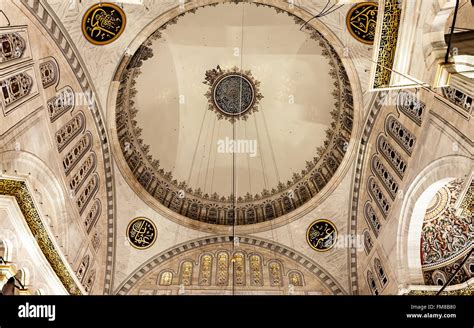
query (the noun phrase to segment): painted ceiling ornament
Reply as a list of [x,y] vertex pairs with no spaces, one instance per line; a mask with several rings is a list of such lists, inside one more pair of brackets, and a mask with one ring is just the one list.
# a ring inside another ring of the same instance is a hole
[[[161,205],[191,220],[219,225],[235,225],[235,217],[240,217],[236,225],[245,225],[269,221],[290,213],[310,200],[328,185],[342,162],[348,148],[352,132],[354,115],[354,102],[348,75],[337,52],[327,39],[310,24],[305,25],[305,29],[310,32],[309,38],[320,48],[322,58],[329,66],[328,76],[332,91],[326,95],[334,104],[330,109],[331,121],[324,132],[325,138],[309,156],[304,168],[293,173],[288,177],[252,193],[248,191],[237,194],[213,191],[209,192],[172,171],[151,150],[150,144],[142,135],[143,129],[136,118],[140,110],[137,105],[138,93],[137,82],[146,71],[141,69],[145,62],[154,58],[152,45],[159,42],[168,42],[161,37],[165,29],[178,29],[179,19],[188,13],[197,13],[195,8],[170,19],[154,32],[141,45],[131,58],[125,58],[116,100],[116,120],[120,146],[128,168],[134,173],[136,181]],[[206,85],[204,104],[204,110],[213,110],[218,118],[234,122],[242,117],[242,122],[258,109],[259,101],[264,98],[260,93],[260,83],[247,71],[242,71],[238,68],[228,69],[216,64],[215,68],[208,69],[202,83]],[[274,8],[277,14],[288,15],[300,27],[304,20],[286,11],[271,6],[252,2],[252,6]],[[247,88],[248,99],[242,99],[239,94]],[[198,8],[221,6],[216,3]],[[212,98],[214,89],[220,97]],[[183,197],[175,197],[182,193]],[[294,193],[294,197],[287,196]]]
[[[423,272],[430,272],[435,269],[452,265],[454,261],[458,260],[466,254],[472,246],[474,239],[474,224],[471,216],[458,215],[458,210],[457,206],[462,191],[464,187],[464,180],[460,179],[456,179],[443,186],[432,199],[425,214],[421,234],[421,261]],[[428,284],[432,284],[432,282],[424,281]]]
[[117,5],[110,3],[99,3],[89,8],[83,17],[82,24],[82,31],[86,39],[94,45],[106,45],[116,40],[121,35],[125,28],[126,22],[126,16],[123,10]]
[[250,71],[242,71],[237,67],[233,67],[232,69],[224,70],[218,65],[215,69],[207,70],[205,80],[203,83],[210,86],[210,90],[205,95],[208,100],[209,105],[208,109],[214,111],[220,120],[224,118],[232,123],[237,119],[247,120],[249,114],[258,111],[258,106],[263,96],[259,91],[260,82],[254,79]]
[[157,235],[156,228],[155,224],[149,219],[144,217],[137,217],[131,221],[127,227],[127,238],[132,246],[138,249],[146,249],[150,247],[154,244]]
[[364,2],[355,5],[349,12],[346,19],[346,24],[348,29],[353,37],[359,41],[366,44],[372,45],[374,42],[376,30],[377,17],[378,11],[378,4],[373,2]]
[[314,221],[308,228],[307,233],[307,241],[311,248],[317,251],[323,252],[331,249],[335,244],[337,240],[337,230],[335,225],[331,221],[323,219]]

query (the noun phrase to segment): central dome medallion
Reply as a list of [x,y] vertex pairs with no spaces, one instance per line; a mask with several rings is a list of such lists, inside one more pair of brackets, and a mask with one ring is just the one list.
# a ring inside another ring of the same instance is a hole
[[125,55],[117,73],[116,134],[122,153],[117,159],[124,177],[137,194],[166,217],[194,227],[199,226],[196,221],[218,225],[245,225],[266,222],[282,217],[291,218],[295,210],[317,197],[314,203],[322,200],[321,192],[341,179],[333,179],[346,154],[352,131],[353,103],[351,84],[337,51],[314,26],[321,23],[313,21],[309,23],[289,12],[288,3],[282,0],[279,8],[259,3],[227,1],[191,8],[195,2],[187,4],[188,11],[172,10],[154,22],[155,31],[138,48],[132,56]]
[[248,111],[254,100],[254,90],[252,84],[243,76],[231,74],[224,77],[215,84],[213,95],[213,102],[222,113],[229,115],[240,115]]
[[250,71],[240,72],[239,68],[235,67],[229,70],[222,70],[220,66],[216,66],[218,68],[206,71],[206,79],[204,84],[210,85],[210,91],[206,93],[209,103],[209,109],[215,111],[219,118],[225,118],[233,123],[237,119],[247,119],[249,114],[258,110],[258,105],[263,96],[258,90],[260,83],[253,78]]

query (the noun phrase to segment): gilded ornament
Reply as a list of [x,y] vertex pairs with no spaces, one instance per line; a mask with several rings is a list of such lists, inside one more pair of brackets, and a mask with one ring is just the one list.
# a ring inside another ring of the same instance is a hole
[[335,244],[337,240],[337,230],[335,225],[331,221],[322,219],[313,222],[308,228],[307,233],[307,241],[311,248],[315,249],[314,250],[322,252],[330,250]]
[[83,17],[82,24],[82,30],[83,34],[88,41],[95,45],[106,45],[116,40],[124,31],[126,23],[126,16],[123,10],[117,5],[110,3],[99,3],[89,8]]
[[127,227],[127,237],[129,241],[132,246],[138,249],[146,249],[152,246],[156,239],[156,227],[154,223],[150,220],[146,218],[142,217],[137,217],[130,222]]
[[81,293],[73,278],[73,273],[69,272],[53,242],[49,236],[36,208],[33,200],[25,182],[21,181],[4,179],[0,179],[0,195],[13,196],[16,200],[21,211],[33,236],[36,240],[39,247],[66,290],[72,295],[81,295]]
[[371,45],[374,43],[375,38],[376,28],[378,9],[378,4],[373,2],[366,2],[357,4],[348,12],[346,20],[346,24],[349,31],[354,38],[363,43]]

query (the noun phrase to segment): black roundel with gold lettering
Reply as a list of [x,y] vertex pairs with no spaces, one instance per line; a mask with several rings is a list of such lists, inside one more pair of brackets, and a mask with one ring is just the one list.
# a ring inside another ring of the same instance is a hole
[[377,18],[378,8],[378,4],[373,2],[364,2],[356,5],[350,10],[347,16],[346,23],[347,27],[350,32],[357,40],[366,44],[373,44],[375,38]]
[[105,45],[110,43],[117,39],[122,33],[125,28],[126,22],[126,16],[122,9],[116,5],[111,3],[99,3],[89,8],[83,17],[82,24],[82,30],[84,35],[88,41],[96,45]]
[[140,249],[145,249],[153,245],[156,239],[157,234],[155,225],[152,221],[147,218],[143,217],[137,217],[130,222],[127,228],[127,238],[133,247]]
[[337,238],[337,230],[335,226],[331,221],[322,219],[313,222],[309,227],[307,231],[307,242],[314,250],[319,251],[326,251],[330,249],[335,245]]

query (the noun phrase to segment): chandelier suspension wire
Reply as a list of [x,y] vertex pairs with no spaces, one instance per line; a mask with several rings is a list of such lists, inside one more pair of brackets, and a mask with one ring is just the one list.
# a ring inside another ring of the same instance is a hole
[[[280,181],[278,170],[276,163],[274,154],[271,140],[266,122],[264,111],[260,106],[261,111],[265,130],[270,148],[270,149],[272,156],[275,172],[277,176],[278,181]],[[270,228],[271,234],[271,240],[277,243],[278,243],[278,239],[276,235],[275,234],[275,229],[276,229],[274,220],[270,220],[271,230]],[[272,257],[277,258],[277,253],[275,249],[273,250],[274,256]]]
[[[249,193],[252,194],[252,182],[251,175],[250,164],[250,160],[249,155],[246,156],[247,160],[248,175],[249,181]],[[247,124],[244,124],[245,134],[245,140],[250,140],[248,137]],[[257,146],[258,148],[258,143]]]
[[[264,160],[264,156],[259,156],[262,169],[263,178],[264,184],[265,189],[268,189],[268,183],[266,173],[265,163]],[[257,126],[257,115],[255,115],[255,117],[253,119],[257,136],[257,145],[261,145],[259,130]]]
[[[203,143],[203,147],[202,154],[206,151],[207,142],[210,130],[210,128],[211,118],[209,117],[207,126],[206,131],[205,138]],[[204,156],[202,155],[199,157],[201,157],[199,165],[199,168],[197,177],[196,186],[199,186],[199,184],[201,176],[201,171],[204,158]],[[204,191],[203,189],[202,191]]]
[[201,124],[198,137],[197,140],[196,145],[194,148],[194,152],[193,156],[189,173],[187,182],[190,183],[191,179],[191,177],[195,161],[196,156],[200,141],[203,130],[205,119],[208,111],[206,110],[205,109]]
[[[232,127],[233,139],[234,145],[232,153],[232,203],[233,215],[232,234],[233,238],[232,249],[232,275],[233,273],[232,282],[232,295],[235,295],[235,259],[236,233],[236,204],[237,198],[236,191],[237,193],[236,168],[235,144],[236,136],[236,120],[232,123]],[[243,81],[242,76],[244,48],[244,37],[245,15],[245,6],[242,6],[241,27],[241,42],[239,56],[240,54],[240,77],[241,75],[240,84],[239,108],[242,108],[242,97]],[[238,116],[240,121],[241,114],[239,110]]]
[[[213,125],[211,137],[209,144],[210,145],[209,148],[207,162],[206,172],[204,182],[204,188],[203,192],[206,193],[207,187],[208,178],[208,174],[210,166],[210,161],[213,147],[211,146],[215,144],[214,141],[214,135],[216,124],[217,119],[214,119],[213,121]],[[214,166],[212,170],[214,171]]]
[[[328,15],[338,10],[344,6],[344,4],[337,6],[339,7],[334,8],[336,5],[336,3],[331,6],[332,7],[327,8],[331,1],[332,0],[328,0],[325,6],[321,11],[320,13],[314,16],[310,19],[305,22],[300,28],[300,31],[310,22],[315,19],[318,19]],[[304,10],[301,6],[297,6],[296,4],[294,5],[303,10]]]
[[[212,174],[210,188],[210,194],[212,195],[214,189],[213,188],[214,184],[215,170],[215,166],[217,157],[217,153],[214,157],[214,160]],[[221,120],[218,120],[217,125],[218,125],[216,137],[216,141],[219,136],[221,124]]]
[[265,131],[267,137],[270,150],[272,156],[272,160],[275,172],[278,182],[281,182],[277,164],[276,163],[276,159],[273,147],[273,145],[269,132],[266,118],[264,110],[262,110],[262,114]]

